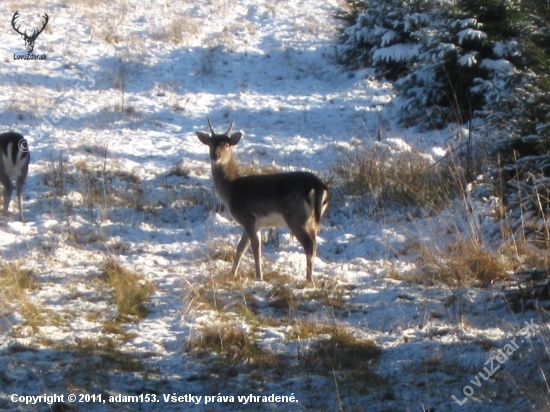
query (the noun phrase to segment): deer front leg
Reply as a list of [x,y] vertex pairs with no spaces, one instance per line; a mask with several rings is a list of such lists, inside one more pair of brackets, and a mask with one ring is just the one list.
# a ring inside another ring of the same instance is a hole
[[245,230],[238,244],[237,248],[236,255],[231,274],[233,276],[237,276],[237,273],[240,262],[243,254],[246,250],[250,244],[250,240],[246,230]]
[[250,239],[255,262],[256,274],[256,280],[263,280],[261,265],[261,232],[259,231],[249,235]]
[[11,182],[8,177],[8,179],[4,181],[2,181],[3,187],[4,185],[3,196],[3,214],[7,216],[8,215],[8,211],[9,205],[11,199],[13,188],[13,186]]

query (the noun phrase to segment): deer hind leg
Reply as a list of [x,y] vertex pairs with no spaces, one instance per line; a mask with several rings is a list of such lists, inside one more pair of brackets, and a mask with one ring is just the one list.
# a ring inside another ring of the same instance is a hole
[[261,265],[261,231],[256,231],[258,232],[253,232],[249,233],[250,240],[254,257],[256,273],[256,280],[263,280]]
[[20,221],[24,223],[23,210],[23,204],[22,191],[24,182],[24,178],[18,178],[16,182],[17,194],[18,199],[19,213]]
[[4,188],[3,193],[3,197],[4,201],[3,206],[3,214],[7,216],[8,212],[9,205],[11,198],[13,189],[13,185],[9,178],[6,178],[1,180],[1,182]]
[[317,248],[316,243],[315,230],[312,228],[308,228],[301,226],[292,230],[294,235],[303,247],[306,255],[306,280],[314,284],[313,277],[313,272],[314,260],[316,256],[316,250]]
[[243,254],[246,250],[250,244],[250,239],[248,235],[246,230],[245,230],[238,244],[237,248],[236,255],[231,274],[232,276],[236,276],[241,259]]

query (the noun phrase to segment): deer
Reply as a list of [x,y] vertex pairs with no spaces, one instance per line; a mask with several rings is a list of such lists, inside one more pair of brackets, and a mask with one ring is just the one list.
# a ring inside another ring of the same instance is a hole
[[3,186],[3,197],[4,201],[3,206],[3,214],[7,217],[9,204],[12,196],[13,188],[12,180],[16,182],[20,221],[24,222],[22,201],[23,186],[27,176],[30,159],[30,153],[27,141],[22,135],[14,132],[0,133],[0,182]]
[[34,44],[37,38],[45,28],[49,20],[49,17],[47,13],[44,13],[44,19],[42,28],[38,30],[33,28],[33,33],[30,37],[27,33],[27,29],[23,32],[19,31],[20,25],[16,27],[16,20],[19,16],[19,12],[17,10],[13,15],[11,23],[14,30],[21,35],[25,42],[25,47],[28,54],[32,53],[34,48]]
[[313,268],[317,250],[316,236],[320,227],[320,220],[328,205],[329,191],[327,186],[313,173],[301,171],[240,176],[237,163],[233,155],[232,148],[239,142],[243,135],[242,131],[230,134],[233,127],[233,120],[227,132],[219,134],[215,132],[209,119],[207,117],[210,133],[199,131],[195,134],[201,142],[209,147],[209,154],[212,176],[216,192],[223,203],[237,223],[242,226],[244,230],[237,247],[236,255],[231,272],[231,276],[237,276],[239,265],[244,252],[251,244],[255,264],[256,280],[263,280],[261,261],[261,228],[288,227],[291,233],[303,247],[306,255],[306,281],[314,284]]

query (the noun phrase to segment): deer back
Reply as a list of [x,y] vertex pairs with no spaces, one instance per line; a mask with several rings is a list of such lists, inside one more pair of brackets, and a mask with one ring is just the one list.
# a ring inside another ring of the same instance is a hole
[[317,225],[322,211],[315,213],[316,206],[315,202],[317,197],[326,197],[328,189],[319,178],[308,172],[289,172],[284,173],[265,175],[256,175],[241,177],[229,182],[229,197],[227,206],[230,212],[240,224],[254,224],[259,227],[284,226],[295,220],[304,224],[313,216]]

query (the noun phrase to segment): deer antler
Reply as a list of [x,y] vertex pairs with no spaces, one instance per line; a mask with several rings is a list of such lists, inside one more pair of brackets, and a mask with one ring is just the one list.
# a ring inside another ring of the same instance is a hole
[[37,31],[35,28],[33,31],[33,35],[29,37],[34,38],[35,38],[43,31],[47,24],[49,20],[49,16],[46,14],[48,13],[44,13],[45,20],[43,23],[43,27],[39,30]]
[[[212,127],[211,122],[208,116],[207,117],[207,118],[210,130],[213,135],[216,134]],[[223,134],[228,135],[232,129],[234,122],[235,121],[231,121],[231,123],[229,129]]]
[[227,136],[230,132],[233,126],[234,122],[235,121],[231,121],[231,122],[229,129],[225,133]]
[[213,136],[215,133],[211,124],[211,122],[208,116],[207,117],[207,118],[210,130]]
[[43,27],[39,30],[35,29],[33,30],[33,34],[30,36],[27,35],[27,30],[24,32],[19,31],[19,29],[20,25],[16,27],[15,24],[16,24],[16,20],[19,16],[19,14],[17,10],[13,15],[12,20],[12,26],[17,33],[18,33],[26,39],[33,40],[35,40],[42,31],[43,31],[47,24],[49,20],[49,16],[45,12],[44,15],[45,20],[43,22]]
[[11,22],[12,26],[16,32],[23,36],[27,35],[26,34],[21,32],[18,30],[20,26],[20,25],[16,27],[16,25],[15,27],[17,17],[19,17],[19,15],[18,11],[16,11],[13,16]]

